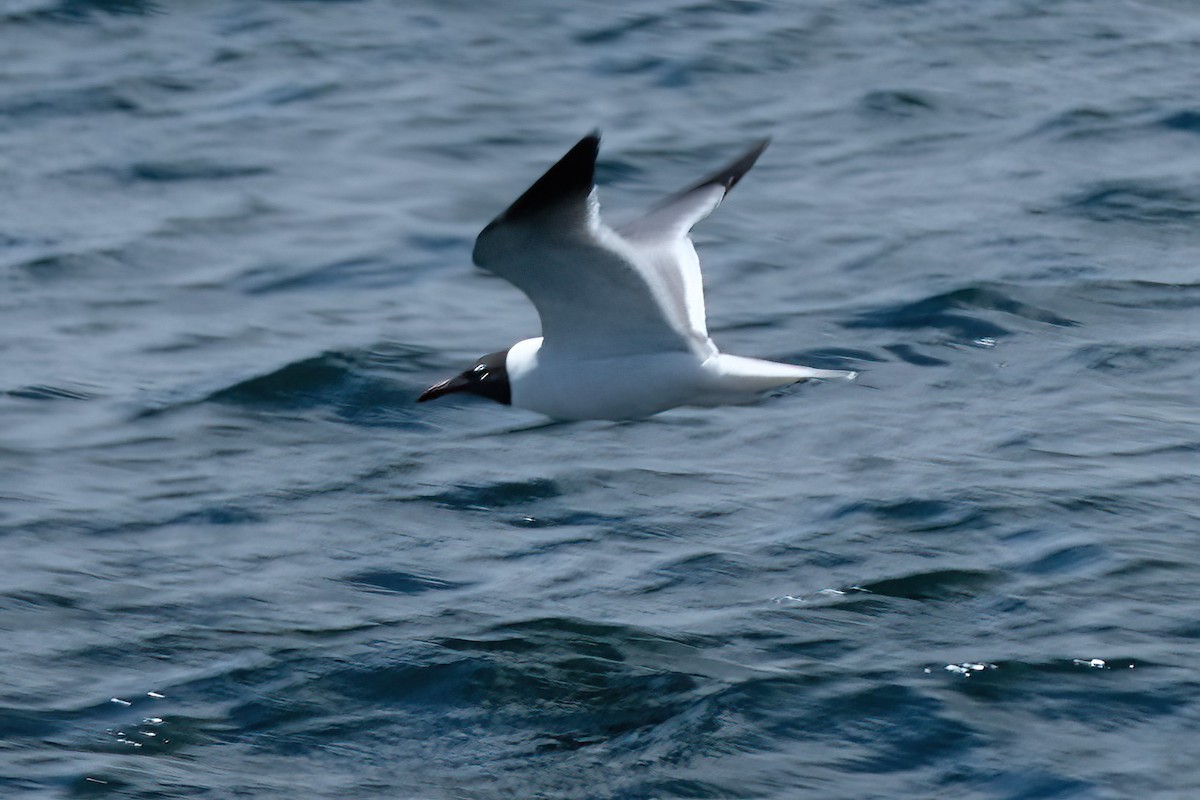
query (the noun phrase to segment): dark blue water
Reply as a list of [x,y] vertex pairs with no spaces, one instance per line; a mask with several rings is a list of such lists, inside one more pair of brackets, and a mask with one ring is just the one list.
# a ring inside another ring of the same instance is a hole
[[[1191,798],[1200,796],[1200,545],[1200,97],[1195,90],[1200,14],[1191,2],[896,1],[559,3],[7,0],[0,5],[0,790],[2,798]],[[714,338],[727,352],[862,370],[860,384],[805,386],[747,408],[675,411],[642,423],[554,425],[480,400],[413,405],[424,386],[538,329],[533,309],[517,291],[469,266],[474,234],[548,165],[594,125],[603,128],[602,201],[614,221],[706,172],[765,134],[775,143],[726,204],[698,230]]]

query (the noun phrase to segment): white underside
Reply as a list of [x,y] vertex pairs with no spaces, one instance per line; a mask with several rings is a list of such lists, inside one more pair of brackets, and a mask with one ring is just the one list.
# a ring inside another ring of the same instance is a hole
[[817,369],[723,354],[712,348],[709,356],[677,351],[604,358],[557,357],[553,351],[542,348],[542,338],[522,340],[510,349],[506,364],[514,406],[564,420],[596,419],[621,420],[642,418],[679,406],[712,406],[745,404],[759,399],[764,392],[811,378],[854,378],[853,372]]

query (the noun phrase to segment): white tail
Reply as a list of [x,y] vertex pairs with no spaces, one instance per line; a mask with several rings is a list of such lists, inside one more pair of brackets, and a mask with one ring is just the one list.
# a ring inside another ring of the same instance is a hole
[[719,354],[705,363],[716,376],[722,388],[730,391],[753,392],[762,392],[810,379],[834,379],[853,380],[858,374],[853,371],[819,369],[808,367],[724,354]]

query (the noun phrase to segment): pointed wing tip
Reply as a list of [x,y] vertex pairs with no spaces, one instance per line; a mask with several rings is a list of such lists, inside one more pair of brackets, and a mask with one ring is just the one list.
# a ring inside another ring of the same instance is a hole
[[490,258],[488,246],[489,234],[505,228],[510,223],[522,223],[559,209],[570,209],[576,203],[582,210],[593,187],[595,165],[598,155],[601,132],[598,127],[582,138],[504,211],[484,228],[477,237],[471,260],[484,269]]
[[[593,171],[598,155],[601,137],[600,129],[594,129],[586,135],[561,159],[560,163],[573,159],[586,160]],[[589,191],[591,182],[589,178]]]
[[662,204],[664,206],[676,199],[686,196],[692,192],[712,186],[719,185],[723,187],[726,195],[753,166],[773,139],[769,136],[759,140],[740,156],[725,166],[685,189],[677,193]]
[[715,183],[722,183],[728,193],[753,166],[772,141],[771,137],[767,136],[759,140],[746,152],[723,169],[714,174],[710,182]]
[[519,220],[585,197],[590,193],[593,185],[595,165],[599,150],[600,132],[598,128],[581,139],[552,166],[501,215],[501,219],[511,222]]
[[578,151],[594,153],[598,153],[601,136],[601,132],[598,128],[593,130],[581,138],[568,152],[560,161],[566,160]]

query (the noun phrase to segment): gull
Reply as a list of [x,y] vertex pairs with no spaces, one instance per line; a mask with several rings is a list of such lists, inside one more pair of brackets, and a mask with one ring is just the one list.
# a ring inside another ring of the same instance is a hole
[[473,252],[473,263],[511,282],[535,304],[543,334],[484,356],[464,372],[432,386],[419,395],[419,402],[462,391],[562,420],[626,420],[643,418],[680,406],[707,407],[751,403],[770,390],[811,379],[854,379],[855,372],[819,369],[720,353],[707,332],[702,279],[698,257],[688,233],[715,209],[764,151],[770,140],[762,140],[730,164],[666,199],[634,222],[614,228],[601,221],[594,178],[600,133],[587,135],[478,235]]

